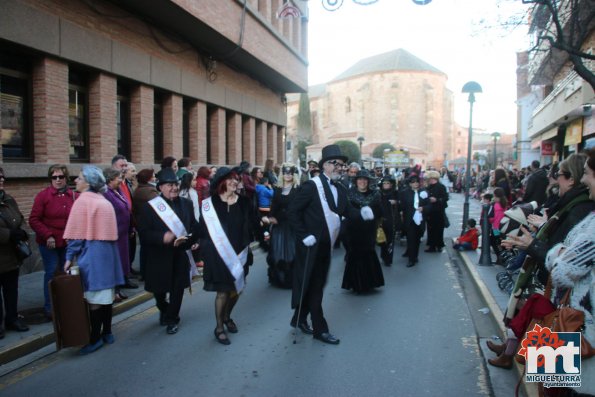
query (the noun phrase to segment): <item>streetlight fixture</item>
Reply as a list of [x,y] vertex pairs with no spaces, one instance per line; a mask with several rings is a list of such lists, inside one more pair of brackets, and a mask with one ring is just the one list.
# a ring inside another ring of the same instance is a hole
[[358,143],[359,141],[360,159],[360,165],[363,166],[363,160],[362,145],[365,140],[365,139],[363,136],[359,136],[357,139]]
[[494,170],[497,166],[497,141],[500,139],[501,135],[499,132],[493,132],[491,135],[494,141],[494,148],[493,152],[494,158]]
[[471,173],[470,175],[472,148],[472,128],[473,108],[473,104],[475,101],[475,93],[482,93],[482,88],[476,81],[469,81],[462,87],[462,93],[468,93],[468,101],[470,104],[470,112],[468,136],[468,142],[467,163],[465,175],[465,195],[462,230],[461,235],[464,234],[466,225],[469,218],[469,194]]

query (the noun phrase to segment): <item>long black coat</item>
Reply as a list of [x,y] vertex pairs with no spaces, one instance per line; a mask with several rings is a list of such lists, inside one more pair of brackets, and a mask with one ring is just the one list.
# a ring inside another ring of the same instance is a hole
[[[187,233],[193,233],[189,240],[178,247],[174,247],[172,243],[166,246],[163,242],[164,235],[169,229],[147,202],[141,208],[141,214],[137,221],[137,228],[141,245],[145,253],[145,290],[155,293],[164,293],[186,288],[190,286],[190,280],[189,276],[190,264],[186,251],[198,240],[198,223],[195,218],[192,201],[185,198],[177,198],[178,204],[171,208],[176,208],[175,212],[183,223]],[[164,200],[171,206],[171,202]]]
[[[423,207],[424,220],[430,225],[437,227],[444,227],[445,223],[445,211],[449,197],[448,193],[444,185],[438,182],[427,186],[426,191],[428,194],[428,198],[427,202]],[[436,202],[434,204],[428,199],[432,197],[436,198]]]
[[[296,237],[296,259],[294,269],[294,278],[292,298],[292,308],[298,307],[302,285],[304,281],[304,272],[306,272],[304,291],[308,290],[308,285],[320,242],[330,242],[330,238],[325,220],[325,216],[315,182],[310,180],[300,186],[289,206],[288,219],[294,230]],[[337,211],[338,215],[354,218],[361,217],[360,212],[349,204],[345,188],[340,184],[336,184],[338,196]],[[317,243],[308,249],[301,241],[309,235],[314,235]],[[308,263],[305,262],[308,257]]]

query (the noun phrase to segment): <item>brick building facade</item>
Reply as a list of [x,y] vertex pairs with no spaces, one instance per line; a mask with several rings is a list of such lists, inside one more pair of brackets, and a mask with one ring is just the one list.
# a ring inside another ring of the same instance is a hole
[[7,176],[6,191],[14,196],[27,217],[35,194],[48,184],[46,175],[49,164],[68,163],[71,174],[76,175],[82,165],[92,163],[105,168],[116,153],[122,153],[140,169],[156,166],[164,156],[190,157],[195,165],[236,165],[243,159],[258,165],[270,158],[281,163],[284,159],[286,119],[285,94],[307,90],[307,7],[296,3],[303,14],[300,18],[278,19],[276,13],[283,4],[282,0],[153,0],[149,2],[94,0],[0,0],[0,89],[2,112],[0,162]]

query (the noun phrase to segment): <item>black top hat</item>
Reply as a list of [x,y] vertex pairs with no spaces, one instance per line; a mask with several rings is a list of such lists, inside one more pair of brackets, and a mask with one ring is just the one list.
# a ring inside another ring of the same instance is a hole
[[174,171],[171,167],[167,167],[160,170],[156,175],[157,180],[158,178],[158,185],[160,185],[168,183],[179,183],[179,180]]
[[396,182],[395,178],[391,175],[385,175],[381,180],[382,183],[387,182],[389,182],[393,184],[393,185],[397,183]]
[[367,181],[371,181],[375,178],[371,176],[368,170],[363,169],[359,171],[358,171],[354,177],[354,180],[356,180],[360,178],[365,178],[369,180]]
[[322,157],[319,163],[319,167],[322,169],[323,164],[329,160],[338,159],[347,162],[348,158],[342,154],[339,146],[335,144],[327,145],[327,146],[323,147],[322,152]]
[[412,183],[416,182],[419,183],[420,181],[420,179],[418,175],[414,174],[408,177],[408,183]]
[[231,168],[227,167],[221,167],[219,168],[218,168],[214,176],[211,181],[210,186],[211,192],[215,191],[220,183],[222,181],[226,179],[233,172],[234,172],[239,175],[239,171],[238,167]]

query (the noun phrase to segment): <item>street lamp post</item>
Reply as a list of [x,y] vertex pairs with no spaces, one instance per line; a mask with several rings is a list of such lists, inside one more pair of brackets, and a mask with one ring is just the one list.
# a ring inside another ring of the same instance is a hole
[[359,142],[360,160],[360,164],[363,168],[363,160],[362,145],[365,140],[366,139],[362,136],[361,136],[357,138],[358,143]]
[[499,132],[493,132],[491,135],[494,141],[494,147],[493,151],[494,159],[494,170],[497,166],[497,141],[500,139],[501,135]]
[[475,101],[475,93],[482,93],[482,88],[477,82],[469,81],[462,87],[462,93],[468,93],[468,101],[470,104],[470,116],[469,121],[468,142],[467,163],[465,175],[465,195],[462,230],[461,235],[464,233],[467,222],[469,218],[469,198],[470,180],[471,176],[470,172],[471,164],[472,140],[472,128],[473,108],[473,104]]

